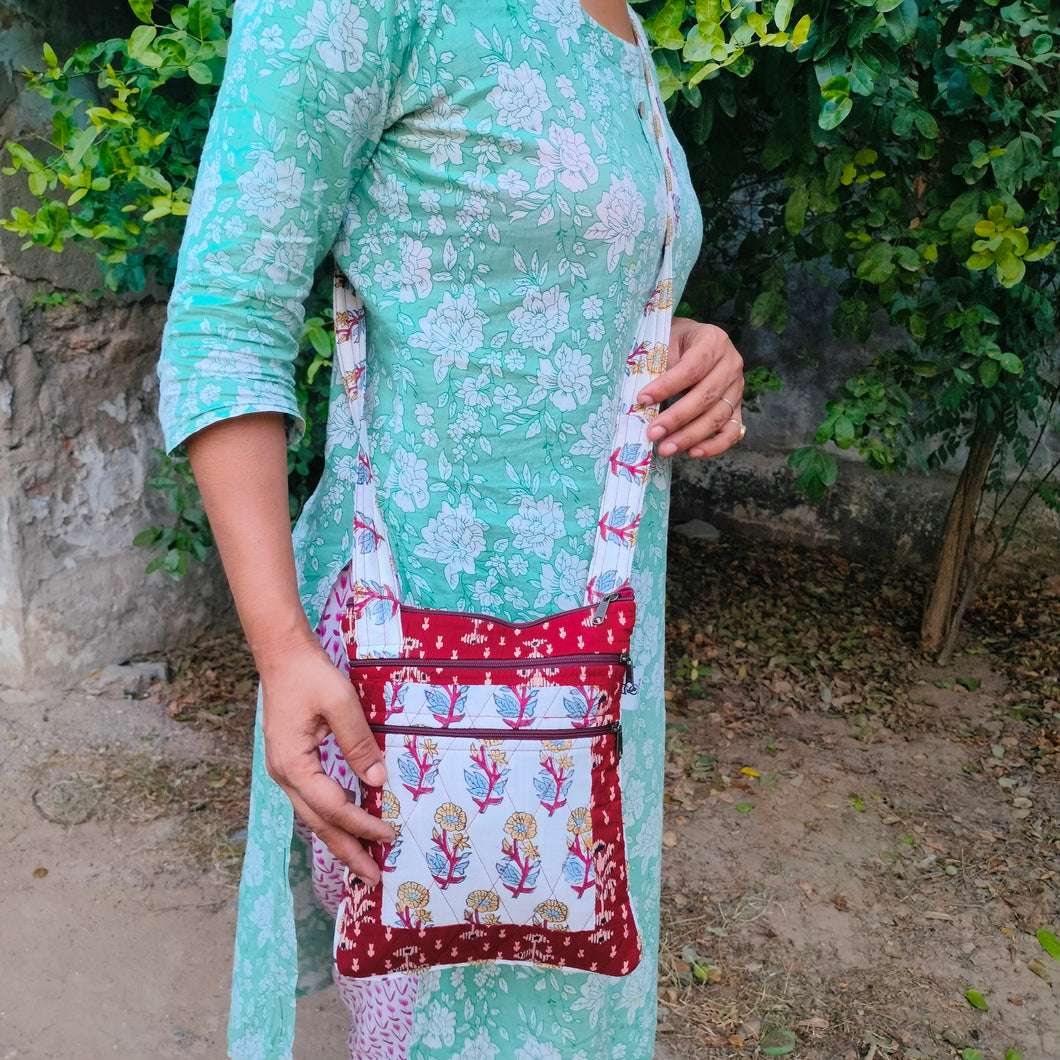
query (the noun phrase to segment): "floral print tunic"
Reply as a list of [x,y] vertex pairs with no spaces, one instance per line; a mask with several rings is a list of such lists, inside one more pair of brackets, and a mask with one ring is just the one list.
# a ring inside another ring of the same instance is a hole
[[[667,207],[662,165],[651,129],[643,50],[602,29],[572,0],[238,0],[228,66],[199,172],[163,345],[161,415],[169,449],[208,424],[249,412],[280,411],[299,423],[292,378],[297,336],[314,270],[330,249],[365,301],[370,361],[368,406],[379,495],[408,603],[530,617],[582,603],[622,367],[657,275]],[[632,895],[647,954],[635,974],[623,979],[492,964],[422,975],[409,1055],[417,1060],[647,1060],[653,1054],[663,735],[661,682],[667,466],[653,468],[633,579],[640,609],[633,647],[641,693],[623,704],[627,748],[622,763]],[[291,804],[264,772],[259,729],[238,925],[230,1045],[233,1058],[290,1057],[295,981],[321,982],[332,928],[297,901],[307,884],[299,850],[291,851]],[[356,437],[339,381],[334,382],[323,477],[294,531],[303,604],[314,623],[353,547]],[[701,223],[682,157],[671,136],[679,177],[674,256],[675,294],[679,294],[698,250]]]

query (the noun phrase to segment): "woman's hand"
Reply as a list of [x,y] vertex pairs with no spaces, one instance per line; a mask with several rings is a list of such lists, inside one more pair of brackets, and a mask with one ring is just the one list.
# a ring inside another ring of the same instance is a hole
[[679,394],[683,395],[658,416],[648,431],[648,439],[658,443],[658,453],[664,457],[687,451],[690,458],[716,457],[742,438],[741,402],[744,383],[742,358],[723,329],[684,318],[674,318],[670,338],[669,363],[667,369],[640,392],[638,402],[644,405],[663,402]]
[[359,840],[391,841],[394,835],[391,827],[358,808],[345,788],[324,774],[317,745],[331,732],[350,767],[363,782],[376,787],[386,779],[382,755],[370,731],[350,681],[333,664],[314,635],[299,598],[289,519],[286,444],[283,417],[275,412],[243,415],[207,427],[187,440],[187,449],[247,639],[262,679],[266,768],[290,798],[296,813],[342,863],[368,882],[378,882],[380,871]]
[[348,766],[366,784],[377,787],[385,781],[386,773],[377,743],[366,722],[354,689],[348,678],[338,670],[311,633],[304,641],[259,654],[258,661],[262,684],[265,755],[267,773],[287,794],[297,815],[353,873],[372,885],[379,881],[381,870],[360,841],[393,842],[394,835],[392,827],[358,807],[349,791],[323,772],[318,745],[332,732]]

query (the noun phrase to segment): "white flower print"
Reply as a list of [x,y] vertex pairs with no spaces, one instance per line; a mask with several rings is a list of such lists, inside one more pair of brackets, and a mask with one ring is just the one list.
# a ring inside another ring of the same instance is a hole
[[298,166],[295,157],[277,159],[270,151],[260,151],[252,170],[239,176],[236,183],[242,194],[237,203],[237,209],[257,217],[266,227],[273,228],[280,222],[287,211],[293,211],[299,207],[305,183],[305,171]]
[[546,358],[541,360],[536,379],[536,386],[529,399],[531,404],[535,404],[547,397],[558,410],[569,412],[588,401],[591,394],[591,357],[563,343],[553,359]]
[[579,0],[537,0],[533,12],[534,17],[555,27],[559,44],[564,55],[569,54],[571,43],[580,44],[579,28],[585,17]]
[[263,29],[261,36],[261,45],[266,54],[272,54],[284,48],[283,32],[277,24]]
[[630,174],[626,172],[621,179],[612,176],[609,190],[604,193],[595,211],[599,220],[586,231],[586,238],[604,240],[609,244],[607,255],[608,272],[613,272],[619,261],[620,254],[633,255],[637,239],[645,228],[645,200],[638,190]]
[[401,184],[393,173],[388,173],[383,180],[376,179],[371,186],[370,194],[380,213],[389,219],[401,222],[408,221],[411,216],[409,205],[407,189]]
[[507,525],[514,535],[513,544],[515,548],[530,552],[545,560],[551,557],[555,547],[555,543],[566,535],[563,511],[551,495],[539,501],[526,497],[522,498],[518,512],[507,521]]
[[516,169],[509,169],[497,177],[498,187],[512,198],[518,198],[529,190],[530,186]]
[[571,453],[576,456],[583,455],[593,458],[595,462],[595,476],[598,483],[603,481],[611,451],[615,420],[617,413],[617,398],[612,397],[605,400],[600,409],[592,414],[581,429],[582,438],[571,447]]
[[541,571],[540,592],[534,602],[535,608],[553,607],[551,608],[576,607],[583,601],[589,577],[589,563],[563,549],[556,558],[555,565],[544,564]]
[[417,457],[416,453],[400,448],[395,451],[387,478],[386,487],[397,506],[407,513],[426,507],[429,499],[428,487],[427,462]]
[[584,298],[581,304],[582,313],[586,320],[597,320],[602,316],[603,310],[603,301],[597,294]]
[[551,106],[544,81],[540,74],[525,61],[514,69],[507,64],[500,64],[497,71],[498,84],[488,93],[487,100],[498,112],[498,119],[502,124],[518,129],[523,129],[538,134],[542,132],[542,116]]
[[434,98],[431,107],[423,111],[417,119],[405,121],[407,130],[401,138],[405,146],[415,152],[429,152],[431,165],[439,169],[447,163],[458,165],[463,162],[461,145],[467,137],[467,130],[462,121],[468,113],[467,108],[454,104],[447,94],[441,91]]
[[264,272],[273,283],[279,286],[290,284],[292,276],[296,276],[305,263],[307,249],[302,230],[294,221],[290,221],[277,233],[265,232],[255,243],[253,256],[247,260],[241,271],[248,272]]
[[364,59],[364,47],[368,38],[368,22],[348,0],[315,0],[304,22],[304,28],[292,41],[292,48],[301,49],[313,44],[322,61],[330,70],[355,72],[362,67]]
[[597,180],[599,174],[586,138],[576,130],[551,122],[547,139],[538,139],[538,154],[529,161],[539,166],[535,187],[539,190],[555,180],[571,191],[584,191]]
[[478,350],[483,340],[483,327],[489,321],[487,315],[477,308],[473,292],[466,291],[457,298],[446,292],[440,305],[430,310],[422,320],[420,331],[410,336],[408,341],[411,346],[425,350],[434,357],[433,368],[435,380],[440,382],[447,377],[451,366],[462,370],[467,368],[470,350]]
[[502,387],[496,387],[494,391],[493,400],[495,404],[499,405],[502,411],[506,413],[511,412],[521,404],[522,399],[516,387],[512,384],[506,384]]
[[488,392],[489,378],[487,374],[483,372],[474,378],[467,378],[462,381],[459,388],[460,398],[468,408],[489,408],[492,402]]
[[436,213],[440,211],[440,197],[437,191],[430,189],[422,189],[419,193],[418,197],[420,205],[425,212],[430,213]]
[[410,302],[429,296],[432,287],[431,272],[431,259],[432,251],[421,242],[403,234],[399,239],[400,273],[399,301]]
[[432,406],[424,401],[416,405],[414,412],[417,422],[421,426],[426,426],[433,425],[435,418],[435,412]]
[[537,1040],[524,1032],[524,1045],[515,1051],[513,1060],[563,1060],[562,1055],[554,1045]]
[[497,1060],[499,1048],[490,1042],[490,1035],[488,1030],[482,1026],[475,1038],[466,1041],[461,1052],[453,1060]]
[[552,351],[558,333],[565,331],[569,325],[569,297],[558,285],[547,291],[531,290],[525,295],[522,305],[509,313],[508,318],[514,326],[512,340],[524,347],[532,347],[540,353],[547,354]]
[[376,78],[367,86],[357,86],[343,97],[343,110],[336,109],[328,112],[327,119],[330,124],[343,133],[347,142],[343,162],[347,167],[351,164],[355,151],[359,145],[374,138],[378,125],[378,116],[385,102],[383,87]]
[[475,573],[474,561],[484,550],[486,524],[476,517],[468,497],[464,495],[455,509],[443,500],[439,515],[430,520],[422,535],[424,539],[414,550],[416,555],[426,559],[433,559],[443,564],[445,577],[450,588],[456,588],[461,573],[471,574]]
[[423,1043],[427,1048],[452,1047],[455,1037],[455,1013],[450,1009],[445,1009],[437,1002],[432,1002],[428,1016],[426,1032],[423,1039]]

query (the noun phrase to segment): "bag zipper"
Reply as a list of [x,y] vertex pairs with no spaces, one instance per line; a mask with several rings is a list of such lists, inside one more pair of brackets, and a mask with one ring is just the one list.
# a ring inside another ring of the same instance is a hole
[[638,689],[635,683],[632,658],[629,652],[616,653],[590,653],[579,655],[547,656],[534,657],[523,660],[512,659],[490,660],[465,660],[400,657],[349,660],[350,671],[372,666],[398,669],[411,668],[431,668],[484,670],[511,669],[521,670],[540,669],[579,665],[606,665],[621,664],[625,667],[623,693],[636,694]]
[[[527,628],[548,621],[561,620],[584,611],[592,610],[592,625],[598,625],[602,623],[611,604],[618,601],[627,602],[634,600],[633,590],[628,585],[617,592],[606,595],[594,604],[586,604],[579,607],[552,613],[537,619],[522,621],[507,621],[490,614],[467,611],[452,612],[461,617],[484,620],[508,628]],[[438,609],[401,605],[402,613],[417,614],[436,614]]]
[[394,725],[386,723],[370,723],[369,728],[373,733],[435,737],[452,736],[474,739],[557,741],[578,738],[591,738],[604,735],[614,735],[616,739],[616,755],[621,758],[623,745],[622,728],[620,720],[608,724],[581,728],[547,729],[527,729],[464,727],[445,728],[421,725]]

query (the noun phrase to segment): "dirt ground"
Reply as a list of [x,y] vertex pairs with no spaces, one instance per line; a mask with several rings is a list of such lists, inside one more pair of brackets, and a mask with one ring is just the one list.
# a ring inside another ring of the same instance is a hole
[[[912,627],[921,572],[854,564],[823,553],[675,540],[668,629],[670,673],[658,1060],[792,1056],[817,1060],[1055,1060],[1060,1057],[1060,962],[1048,950],[1060,927],[1060,771],[1060,586],[1033,579],[1006,593],[988,593],[972,612],[955,661],[943,669],[917,655]],[[158,661],[108,670],[74,689],[0,693],[0,954],[0,1060],[222,1058],[237,869],[243,836],[253,678],[239,638],[231,635],[168,657],[165,682]],[[338,1060],[344,1035],[335,997],[325,993],[301,1001],[296,1060]]]

